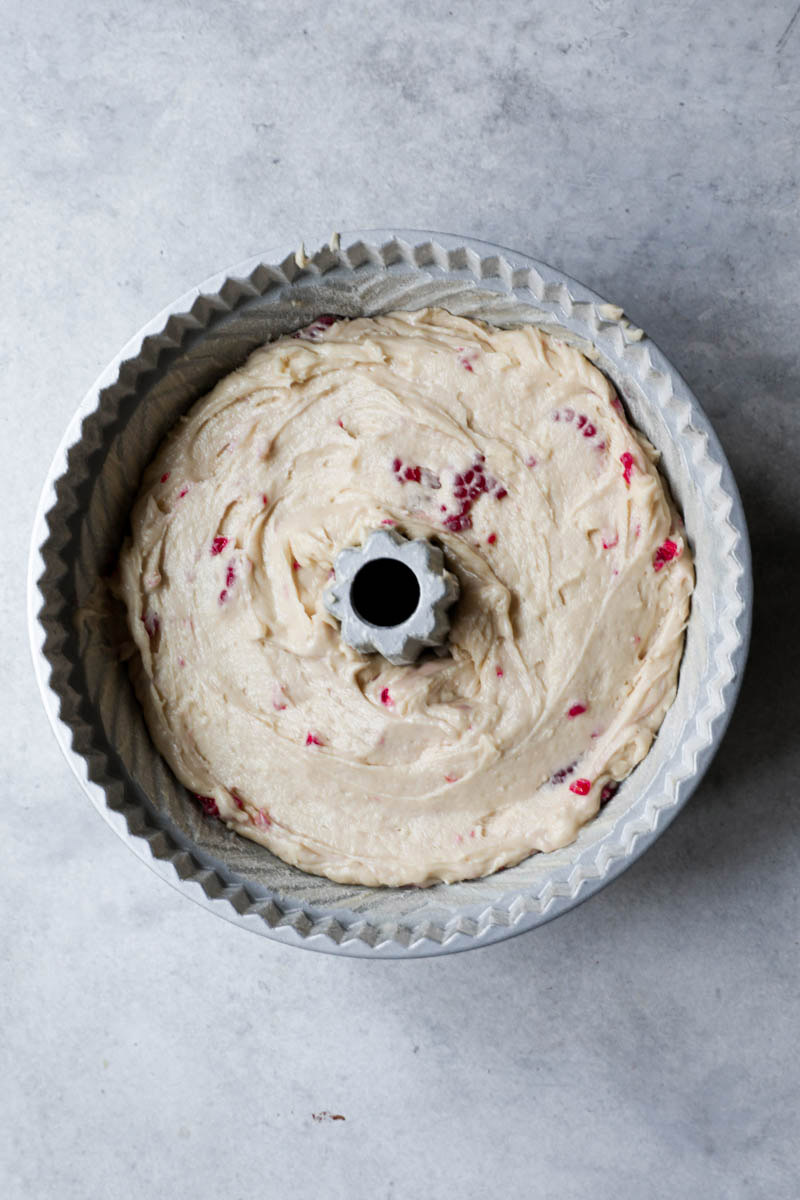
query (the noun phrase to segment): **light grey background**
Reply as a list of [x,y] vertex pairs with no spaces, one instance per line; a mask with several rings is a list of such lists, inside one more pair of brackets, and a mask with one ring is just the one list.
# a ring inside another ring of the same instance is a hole
[[[0,262],[5,306],[0,343],[4,459],[1,606],[3,768],[0,990],[0,1192],[12,1199],[109,1200],[128,1196],[326,1198],[432,1197],[797,1198],[800,1088],[798,989],[798,514],[800,16],[794,2],[622,3],[311,3],[29,0],[6,8],[0,55]],[[25,555],[35,501],[51,455],[77,402],[108,359],[162,305],[215,270],[272,245],[370,225],[431,227],[490,239],[546,259],[623,306],[683,371],[714,421],[742,488],[753,540],[758,599],[752,656],[742,698],[721,752],[691,805],[653,849],[618,882],[556,923],[499,947],[436,960],[375,964],[305,953],[260,940],[196,908],[151,875],[96,816],[58,754],[33,686],[24,621]]]

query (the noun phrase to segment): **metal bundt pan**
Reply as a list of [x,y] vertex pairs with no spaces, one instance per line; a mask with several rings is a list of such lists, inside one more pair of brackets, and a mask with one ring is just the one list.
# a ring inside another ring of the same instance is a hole
[[[59,744],[86,794],[119,835],[161,877],[213,912],[273,939],[326,952],[366,957],[419,957],[486,945],[543,924],[592,895],[643,853],[685,804],[711,761],[730,717],[745,664],[753,596],[745,518],[733,477],[710,423],[685,383],[656,347],[615,307],[550,267],[514,251],[461,237],[414,231],[369,231],[337,237],[310,259],[284,249],[254,258],[190,291],[156,317],[115,357],[80,404],[49,470],[35,521],[29,575],[29,619],[34,665],[44,703]],[[647,757],[573,844],[485,879],[418,890],[347,886],[306,874],[203,816],[153,748],[129,679],[105,620],[75,622],[99,578],[113,568],[144,467],[177,417],[265,341],[294,330],[326,311],[353,317],[434,305],[502,325],[535,323],[576,344],[615,382],[632,420],[662,452],[661,465],[682,511],[695,559],[697,578],[677,696]]]

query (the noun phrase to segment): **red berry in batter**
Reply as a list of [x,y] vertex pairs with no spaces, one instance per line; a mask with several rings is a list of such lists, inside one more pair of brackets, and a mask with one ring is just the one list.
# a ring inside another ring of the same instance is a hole
[[205,815],[211,817],[219,817],[220,815],[216,801],[211,797],[202,795],[195,793],[195,797],[200,804]]
[[654,570],[658,572],[669,562],[679,555],[679,549],[676,543],[670,539],[666,539],[656,551],[654,556],[653,563]]
[[588,794],[591,789],[591,784],[590,780],[583,778],[579,778],[569,785],[569,790],[575,794],[583,796]]

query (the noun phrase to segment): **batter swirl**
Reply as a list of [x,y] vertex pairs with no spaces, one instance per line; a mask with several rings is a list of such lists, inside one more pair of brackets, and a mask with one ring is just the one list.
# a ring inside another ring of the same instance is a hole
[[[679,517],[655,466],[656,452],[629,426],[611,383],[575,349],[531,327],[501,331],[435,309],[348,321],[322,317],[306,330],[263,347],[194,407],[165,441],[145,475],[121,561],[121,589],[138,652],[134,679],[154,741],[180,780],[231,827],[305,870],[344,882],[422,885],[474,877],[569,843],[646,753],[675,692],[694,572]],[[461,586],[447,652],[401,668],[347,648],[322,602],[335,554],[385,525],[411,538],[436,538]]]

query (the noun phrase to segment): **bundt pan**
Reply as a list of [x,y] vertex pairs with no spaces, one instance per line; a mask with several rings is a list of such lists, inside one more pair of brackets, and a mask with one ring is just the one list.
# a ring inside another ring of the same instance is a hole
[[[36,676],[55,735],[84,792],[117,833],[159,876],[214,913],[274,940],[325,952],[365,957],[417,957],[481,947],[541,925],[590,897],[644,852],[686,803],[713,758],[734,704],[746,659],[752,592],[746,525],[735,482],[709,421],[682,379],[650,340],[628,322],[621,310],[542,262],[488,243],[420,231],[369,231],[338,236],[311,257],[283,249],[250,260],[183,295],[149,323],[112,361],[77,409],[48,474],[35,521],[29,575],[29,622]],[[678,691],[650,752],[574,843],[484,879],[423,889],[350,887],[306,874],[205,816],[154,749],[107,619],[76,619],[115,563],[144,468],[179,415],[264,342],[301,327],[323,312],[357,317],[433,305],[503,326],[534,323],[577,345],[614,381],[632,421],[660,449],[662,468],[683,513],[697,574]]]

